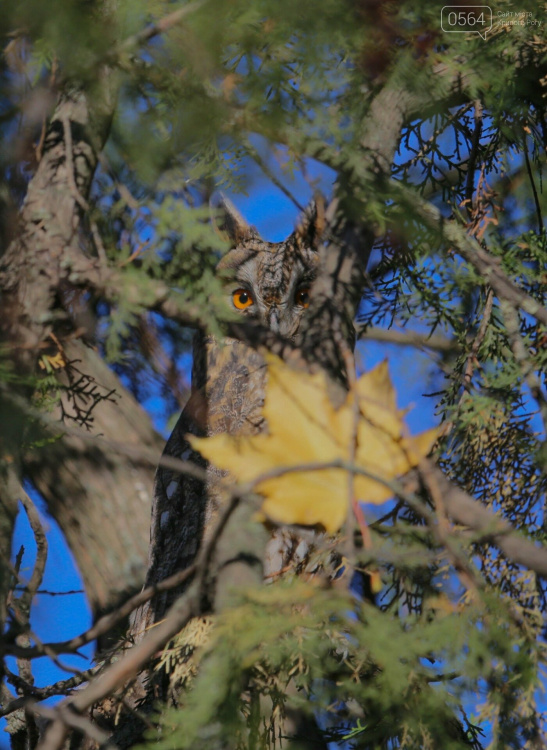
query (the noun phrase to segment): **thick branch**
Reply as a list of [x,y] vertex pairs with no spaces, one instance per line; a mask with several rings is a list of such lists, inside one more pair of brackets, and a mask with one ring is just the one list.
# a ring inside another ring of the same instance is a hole
[[444,218],[438,208],[404,186],[392,180],[391,184],[394,195],[399,197],[401,202],[409,206],[413,213],[421,218],[427,226],[440,233],[443,238],[450,243],[459,254],[476,269],[499,297],[509,302],[535,318],[542,324],[547,326],[547,309],[524,291],[505,274],[500,259],[492,255],[480,245],[478,241],[469,235],[464,227],[451,220]]
[[527,539],[513,528],[508,522],[493,513],[455,485],[449,482],[439,469],[434,469],[434,478],[443,496],[443,500],[447,514],[455,521],[472,529],[484,535],[505,554],[508,559],[517,564],[524,566],[545,578],[547,577],[547,549]]

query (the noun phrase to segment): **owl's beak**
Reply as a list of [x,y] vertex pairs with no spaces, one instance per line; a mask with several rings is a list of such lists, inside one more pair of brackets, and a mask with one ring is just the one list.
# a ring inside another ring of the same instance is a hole
[[279,316],[279,312],[278,307],[274,306],[269,309],[268,315],[268,326],[273,332],[278,333],[280,332]]

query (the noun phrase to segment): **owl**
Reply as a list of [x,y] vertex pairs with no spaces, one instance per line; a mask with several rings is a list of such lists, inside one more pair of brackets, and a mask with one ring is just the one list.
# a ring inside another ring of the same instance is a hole
[[[159,467],[155,480],[147,585],[151,585],[192,564],[203,541],[214,526],[214,518],[222,501],[218,472],[192,450],[185,438],[188,433],[204,437],[224,432],[241,435],[257,434],[265,428],[261,411],[264,402],[265,364],[260,354],[238,340],[227,338],[221,341],[199,332],[195,336],[191,395],[166,445],[164,454],[197,464],[207,470],[206,482]],[[223,282],[227,302],[237,314],[249,321],[254,320],[283,337],[296,341],[301,320],[309,304],[310,290],[318,269],[318,246],[323,229],[324,205],[322,199],[316,198],[303,214],[296,230],[284,242],[272,243],[262,240],[256,230],[248,225],[228,201],[223,201],[221,230],[230,237],[232,247],[218,264],[218,273]],[[162,618],[179,591],[163,592],[138,612],[132,630],[136,639],[150,625]],[[295,554],[300,542],[279,537],[270,551],[268,569],[281,567],[288,554]]]

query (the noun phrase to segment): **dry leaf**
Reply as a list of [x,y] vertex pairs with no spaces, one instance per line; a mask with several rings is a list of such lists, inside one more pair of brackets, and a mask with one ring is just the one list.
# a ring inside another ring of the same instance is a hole
[[[311,375],[293,370],[276,357],[269,355],[264,414],[268,424],[268,433],[247,437],[239,437],[222,434],[207,438],[187,437],[192,446],[218,467],[229,471],[239,482],[254,483],[256,491],[264,495],[263,514],[276,523],[309,525],[322,524],[330,534],[340,529],[346,518],[349,498],[348,471],[344,468],[334,468],[327,465],[336,461],[350,462],[352,455],[352,437],[354,433],[354,395],[350,392],[344,405],[336,411],[328,398],[326,379],[322,374]],[[430,450],[438,435],[437,427],[412,438],[404,435],[403,412],[396,409],[396,396],[385,362],[357,380],[356,393],[360,410],[355,451],[355,465],[389,482],[415,466]],[[386,484],[362,475],[354,474],[353,493],[361,501],[380,503],[392,497],[394,493]],[[260,479],[273,470],[298,467],[307,464],[327,464],[324,469],[290,471],[275,477]]]

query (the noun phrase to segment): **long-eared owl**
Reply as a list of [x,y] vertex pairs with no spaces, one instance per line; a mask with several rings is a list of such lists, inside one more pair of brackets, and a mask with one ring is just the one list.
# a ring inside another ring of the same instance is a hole
[[[222,230],[229,236],[232,246],[218,265],[229,304],[241,315],[257,321],[285,338],[296,340],[301,319],[308,305],[310,290],[318,268],[318,244],[323,227],[322,201],[316,198],[305,211],[296,230],[284,242],[272,243],[262,240],[256,230],[248,225],[229,202],[224,201]],[[265,428],[261,411],[264,401],[265,373],[264,360],[259,353],[235,339],[226,338],[221,341],[199,332],[195,337],[191,395],[165,447],[164,454],[206,466],[203,459],[191,449],[184,436],[188,433],[204,436],[225,432],[232,434],[255,434]],[[151,585],[192,564],[204,539],[211,528],[221,499],[216,487],[218,475],[211,467],[207,469],[208,480],[205,484],[187,475],[177,473],[159,466],[155,482],[147,585]],[[138,614],[134,632],[138,637],[146,627],[161,619],[178,592],[167,592],[158,596]]]

